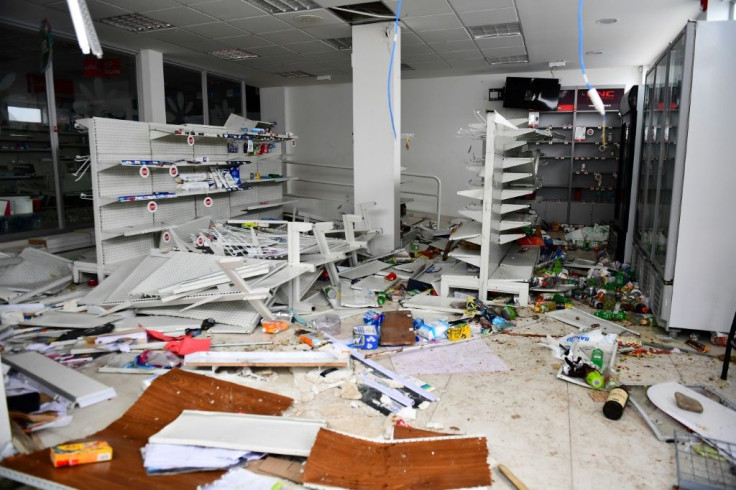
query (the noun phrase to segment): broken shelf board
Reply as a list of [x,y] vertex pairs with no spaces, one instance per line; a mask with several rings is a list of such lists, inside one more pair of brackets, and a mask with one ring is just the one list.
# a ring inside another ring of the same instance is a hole
[[380,292],[385,291],[391,287],[399,281],[399,279],[388,280],[384,277],[376,275],[362,278],[359,282],[352,284],[351,288],[357,290],[362,290],[372,292]]
[[25,376],[48,389],[75,403],[80,407],[84,407],[115,397],[116,393],[113,388],[72,369],[62,365],[36,352],[31,351],[3,357],[2,361],[14,368]]
[[396,311],[389,311],[385,313],[384,321],[381,327],[380,346],[397,346],[414,345],[416,339],[411,312],[406,310],[400,310]]
[[[431,402],[437,401],[439,398],[435,395],[425,390],[411,381],[408,380],[402,377],[395,372],[371,360],[366,358],[363,354],[352,348],[351,355],[357,360],[382,374],[387,377],[403,384],[405,388],[413,392],[423,398]],[[331,340],[335,340],[333,337]]]
[[478,222],[483,222],[483,213],[481,209],[464,208],[459,210],[458,209],[458,213],[464,216],[474,220]]
[[250,352],[242,352],[232,351],[218,352],[206,351],[186,355],[184,359],[184,366],[203,367],[211,366],[216,367],[230,366],[235,367],[247,366],[254,367],[318,367],[323,366],[346,367],[349,359],[339,359],[327,352],[315,351],[305,351],[283,352],[276,351]]
[[298,265],[287,265],[276,272],[261,279],[248,284],[254,288],[261,288],[270,289],[278,287],[298,277],[307,272],[313,271],[311,266],[300,264]]
[[449,298],[423,294],[417,294],[402,304],[405,308],[435,311],[449,313],[463,314],[465,307],[465,301],[457,298]]
[[237,413],[212,412],[192,410],[184,410],[178,418],[149,438],[149,443],[187,445],[259,452],[305,457],[309,455],[319,430],[327,425],[325,421],[277,416],[254,415]]
[[477,189],[472,189],[462,190],[457,192],[458,195],[472,199],[483,200],[484,196],[484,188],[479,188]]
[[448,254],[449,257],[455,258],[480,268],[481,260],[481,250],[456,249]]
[[520,248],[510,250],[503,259],[501,263],[490,276],[489,280],[520,281],[525,282],[530,280],[533,274],[534,267],[539,257],[539,247],[532,247],[523,252]]
[[609,321],[597,317],[576,308],[568,308],[557,310],[546,313],[546,315],[562,322],[573,326],[583,331],[591,330],[594,328],[600,328],[603,333],[610,333],[619,334],[623,332],[632,335],[639,336],[639,333]]
[[450,236],[450,240],[469,240],[479,238],[481,234],[482,230],[482,224],[478,222],[474,221],[460,223],[460,226],[453,231]]
[[392,266],[391,265],[375,260],[364,263],[350,269],[339,272],[339,276],[351,280],[360,278],[375,274]]
[[[491,485],[491,469],[488,463],[488,449],[486,437],[477,436],[449,436],[385,441],[363,438],[321,428],[304,469],[303,482],[311,488],[337,487],[342,488],[453,488],[477,488]],[[359,462],[364,471],[355,467]]]
[[48,312],[20,323],[19,326],[26,327],[51,327],[71,329],[85,329],[92,328],[122,319],[123,317],[119,315],[109,315],[102,317],[95,315],[84,313],[72,313],[60,311],[48,311]]

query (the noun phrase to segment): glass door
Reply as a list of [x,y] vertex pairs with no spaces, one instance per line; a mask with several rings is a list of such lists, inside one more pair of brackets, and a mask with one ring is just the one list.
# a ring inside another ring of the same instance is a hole
[[655,267],[663,272],[667,253],[669,238],[669,230],[675,169],[675,159],[677,144],[677,128],[684,71],[685,51],[685,37],[683,33],[674,43],[669,56],[669,69],[666,90],[666,105],[664,113],[662,141],[662,159],[659,180],[660,191],[657,204],[657,220],[656,227],[657,239],[653,256]]
[[637,194],[635,236],[646,255],[650,254],[651,238],[651,232],[647,226],[647,212],[651,206],[649,194],[650,176],[653,172],[652,168],[654,159],[652,151],[652,138],[655,133],[653,129],[653,108],[656,70],[652,69],[647,75],[644,89],[643,116],[643,127],[642,152],[639,173],[639,180]]

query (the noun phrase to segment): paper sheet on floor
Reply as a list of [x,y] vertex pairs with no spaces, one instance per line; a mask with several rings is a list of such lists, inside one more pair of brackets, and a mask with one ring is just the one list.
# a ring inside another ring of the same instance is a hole
[[272,490],[279,487],[280,480],[279,479],[263,475],[259,475],[243,468],[236,468],[231,470],[213,483],[207,485],[201,486],[201,490],[231,490],[235,489],[262,490]]
[[445,346],[429,347],[413,351],[399,353],[392,356],[392,361],[396,372],[403,376],[421,374],[440,374],[482,372],[502,372],[510,370],[501,359],[495,355],[483,340],[479,339]]
[[156,472],[183,469],[212,470],[228,468],[242,461],[248,461],[261,458],[264,454],[247,451],[180,445],[149,443],[142,450],[144,462],[144,466],[148,472]]

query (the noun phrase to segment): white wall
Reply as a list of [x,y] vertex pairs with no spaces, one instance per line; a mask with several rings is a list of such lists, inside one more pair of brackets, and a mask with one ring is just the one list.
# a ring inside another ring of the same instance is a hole
[[[487,102],[488,88],[502,88],[507,74],[402,80],[402,132],[415,134],[407,150],[402,142],[401,154],[403,167],[412,172],[436,175],[442,180],[442,214],[456,216],[457,210],[467,204],[468,200],[455,195],[457,191],[465,188],[472,175],[463,165],[468,155],[468,149],[480,153],[480,143],[456,136],[457,131],[468,123],[476,121],[472,111],[500,108],[500,104]],[[304,162],[322,162],[352,166],[352,85],[348,84],[322,85],[285,88],[287,130],[299,135],[297,146],[290,150],[290,158]],[[639,82],[641,75],[637,67],[588,70],[588,75],[594,86],[629,87]],[[563,70],[554,73],[564,87],[583,86],[580,70]],[[326,180],[350,183],[352,178],[349,172],[327,169],[316,170]],[[407,207],[421,211],[434,212],[434,203],[428,199],[408,196],[415,200]],[[414,177],[404,177],[404,188],[420,188],[425,191],[431,191],[433,184],[422,184]],[[343,200],[349,188],[333,187],[326,189],[326,195],[336,196]],[[313,184],[292,184],[292,188],[312,192],[325,190]],[[516,73],[512,76],[552,77],[549,72]],[[268,114],[268,106],[276,101],[262,100],[262,110]],[[385,108],[377,106],[376,111],[387,112]],[[501,109],[506,115],[511,111]]]

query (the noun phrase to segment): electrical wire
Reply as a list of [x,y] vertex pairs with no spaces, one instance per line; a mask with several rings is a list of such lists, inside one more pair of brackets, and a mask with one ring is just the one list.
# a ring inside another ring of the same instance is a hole
[[391,51],[387,81],[388,103],[389,113],[395,141],[398,137],[396,129],[392,102],[391,87],[393,64],[397,42],[400,15],[402,0],[399,0],[397,7],[394,25],[394,37]]
[[583,23],[582,18],[583,6],[584,0],[579,0],[578,9],[578,51],[580,64],[583,77],[587,87],[589,90],[593,88],[590,83],[587,76],[584,62],[583,33]]

